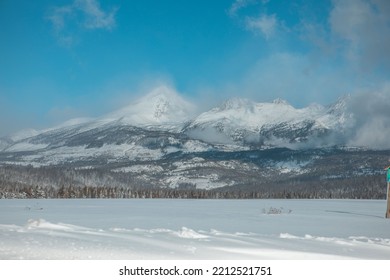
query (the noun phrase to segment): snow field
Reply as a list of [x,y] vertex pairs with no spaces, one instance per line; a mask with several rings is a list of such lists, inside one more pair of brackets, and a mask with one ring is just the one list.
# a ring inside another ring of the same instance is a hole
[[[385,201],[324,200],[140,200],[0,200],[0,259],[82,259],[134,259],[141,260],[164,259],[296,259],[300,260],[311,259],[390,259],[390,221],[383,218],[385,207]],[[280,209],[280,211],[264,211],[264,209]]]

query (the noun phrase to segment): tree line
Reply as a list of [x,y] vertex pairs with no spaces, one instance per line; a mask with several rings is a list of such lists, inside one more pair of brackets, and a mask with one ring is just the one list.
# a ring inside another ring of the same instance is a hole
[[[277,198],[285,199],[386,199],[386,177],[382,174],[361,175],[359,176],[353,175],[346,177],[335,176],[331,177],[321,177],[325,172],[312,173],[289,177],[285,176],[262,176],[261,172],[243,173],[234,173],[222,170],[210,170],[217,173],[222,177],[230,175],[234,175],[235,185],[208,190],[197,188],[196,184],[188,182],[179,184],[177,189],[162,185],[159,175],[150,175],[147,181],[142,181],[142,173],[139,177],[123,173],[116,173],[103,170],[77,170],[70,168],[58,168],[50,167],[34,168],[30,166],[24,167],[7,166],[0,168],[0,198],[166,198],[199,199],[258,199]],[[202,170],[199,170],[198,174],[202,175]]]
[[237,187],[233,188],[221,188],[208,190],[204,189],[188,188],[142,188],[120,187],[99,187],[77,186],[62,186],[58,188],[47,186],[29,186],[22,184],[15,184],[11,187],[2,187],[0,190],[0,198],[53,198],[66,199],[73,198],[96,199],[153,199],[157,198],[176,199],[385,199],[386,195],[386,188],[383,188],[381,184],[362,185],[358,187],[354,185],[348,185],[348,180],[345,180],[344,185],[340,186],[340,182],[332,184],[333,183],[328,181],[322,182],[315,182],[298,185],[296,183],[294,187],[279,184],[264,186],[260,186],[257,188],[241,188]]

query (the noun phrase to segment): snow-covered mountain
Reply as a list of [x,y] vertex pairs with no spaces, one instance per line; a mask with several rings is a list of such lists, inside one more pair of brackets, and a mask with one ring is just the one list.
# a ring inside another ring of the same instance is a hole
[[78,149],[84,149],[86,153],[78,152],[81,158],[86,154],[90,155],[91,148],[98,149],[97,153],[115,156],[125,148],[119,145],[138,145],[148,148],[152,138],[160,149],[176,150],[182,150],[184,143],[190,141],[198,147],[212,147],[224,150],[233,148],[238,150],[255,148],[282,147],[327,146],[336,144],[332,142],[327,143],[328,136],[336,133],[341,133],[353,120],[346,110],[347,99],[343,98],[329,107],[314,105],[300,109],[295,108],[283,100],[277,99],[270,103],[256,103],[250,100],[237,98],[228,100],[219,107],[214,108],[195,117],[191,118],[195,111],[195,106],[181,97],[173,90],[167,87],[159,87],[154,90],[144,97],[121,109],[96,119],[75,119],[53,128],[40,131],[32,130],[27,130],[6,138],[1,139],[0,148],[4,153],[38,151],[42,153],[56,149],[62,156],[67,153],[65,148]]
[[[161,87],[124,108],[96,119],[74,119],[56,127],[38,131],[31,130],[9,137],[0,139],[0,183],[11,185],[17,184],[52,186],[70,185],[83,186],[156,187],[216,189],[225,188],[251,191],[260,187],[268,189],[278,176],[284,179],[278,185],[293,182],[303,182],[374,175],[383,170],[382,163],[388,160],[390,151],[384,152],[357,150],[346,147],[345,136],[354,123],[354,116],[348,112],[348,96],[327,107],[312,105],[298,110],[285,101],[278,99],[270,103],[258,103],[245,99],[230,99],[217,107],[193,117],[195,107],[169,88]],[[330,148],[338,144],[342,147]]]
[[177,151],[198,150],[208,145],[190,139],[180,132],[185,123],[193,116],[196,107],[181,97],[172,89],[163,86],[155,89],[148,94],[129,105],[119,110],[95,119],[73,119],[53,128],[27,133],[20,133],[11,137],[1,139],[0,146],[0,162],[4,164],[17,164],[39,166],[54,166],[72,163],[79,166],[87,164],[106,164],[110,162],[125,162],[139,160],[156,160],[169,153]]
[[185,143],[191,142],[195,150],[211,148],[221,150],[243,150],[255,148],[282,147],[296,148],[318,146],[330,146],[339,143],[327,142],[328,136],[343,132],[354,119],[346,111],[347,98],[342,99],[328,107],[313,105],[300,109],[295,108],[283,100],[277,99],[270,103],[256,103],[250,100],[237,98],[228,100],[220,106],[194,117],[195,106],[181,97],[173,90],[167,87],[159,87],[135,102],[119,110],[95,119],[75,119],[53,128],[40,131],[32,130],[24,131],[7,138],[1,139],[0,148],[3,153],[24,152],[30,152],[35,151],[41,155],[49,151],[58,150],[57,154],[61,157],[76,150],[80,158],[90,154],[92,148],[97,149],[96,154],[111,155],[114,159],[118,153],[125,152],[126,148],[120,145],[130,145],[127,149],[134,150],[136,145],[148,150],[151,146],[159,148],[163,151],[183,151]]
[[174,90],[165,86],[160,86],[135,102],[119,110],[108,114],[99,120],[108,122],[121,120],[119,121],[123,124],[138,126],[146,126],[165,127],[181,125],[192,117],[193,117],[195,110],[195,106],[183,98]]
[[193,137],[207,142],[236,143],[247,145],[255,145],[279,147],[291,147],[296,143],[302,143],[306,145],[315,143],[326,144],[323,138],[328,136],[334,132],[342,132],[352,116],[348,115],[346,111],[346,99],[341,99],[336,103],[328,107],[324,107],[314,104],[308,107],[300,109],[296,109],[285,101],[280,99],[276,99],[271,103],[256,103],[246,99],[241,99],[235,98],[225,102],[222,106],[214,108],[207,112],[201,114],[186,125],[184,129],[185,133]]

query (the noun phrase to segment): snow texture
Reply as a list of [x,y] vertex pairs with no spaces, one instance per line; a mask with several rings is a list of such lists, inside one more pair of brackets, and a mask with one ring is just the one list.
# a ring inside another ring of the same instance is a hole
[[170,88],[165,86],[160,86],[155,89],[145,96],[134,103],[115,112],[109,114],[102,119],[113,120],[121,119],[123,123],[133,125],[173,124],[177,123],[181,123],[189,119],[195,111],[195,106],[182,98],[177,92]]
[[385,201],[345,200],[0,200],[0,259],[201,259],[390,259],[390,220],[384,219]]
[[245,99],[233,98],[225,102],[221,107],[217,107],[201,114],[191,122],[187,129],[192,129],[210,127],[218,127],[229,132],[231,134],[239,128],[253,133],[257,133],[263,128],[286,124],[291,127],[301,126],[303,123],[314,122],[314,128],[320,128],[327,129],[340,127],[343,125],[345,114],[338,115],[324,107],[317,105],[313,105],[300,109],[296,109],[285,101],[280,99],[275,100],[271,103],[256,103]]

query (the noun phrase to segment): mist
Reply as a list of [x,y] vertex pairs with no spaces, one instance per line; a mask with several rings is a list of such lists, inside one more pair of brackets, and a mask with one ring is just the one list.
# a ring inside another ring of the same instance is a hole
[[381,90],[372,92],[366,92],[354,95],[350,102],[347,109],[352,115],[354,122],[349,132],[349,138],[346,144],[354,146],[360,146],[369,147],[375,149],[390,149],[390,85],[386,84]]

